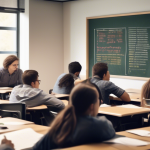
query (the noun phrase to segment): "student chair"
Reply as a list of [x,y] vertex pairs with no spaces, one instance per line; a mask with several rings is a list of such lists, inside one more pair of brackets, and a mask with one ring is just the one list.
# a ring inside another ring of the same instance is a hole
[[8,103],[6,104],[0,104],[0,116],[3,117],[12,117],[22,119],[24,119],[25,121],[26,117],[26,108],[25,103]]
[[53,89],[50,89],[49,92],[49,94],[52,94]]

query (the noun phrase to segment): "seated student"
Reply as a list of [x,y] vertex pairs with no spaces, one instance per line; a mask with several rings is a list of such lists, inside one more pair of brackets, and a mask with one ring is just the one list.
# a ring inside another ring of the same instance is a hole
[[25,102],[27,106],[28,107],[32,107],[44,104],[45,105],[46,105],[53,111],[59,111],[63,109],[64,109],[65,106],[63,102],[55,97],[55,96],[48,94],[44,93],[43,90],[39,89],[40,80],[38,78],[38,72],[34,70],[26,70],[23,74],[22,76],[23,84],[18,86],[14,87],[11,93],[9,101],[12,102]]
[[62,111],[61,111],[52,123],[49,132],[38,142],[34,145],[33,150],[48,150],[57,148],[61,148],[79,145],[84,144],[94,143],[98,143],[112,138],[115,136],[115,131],[110,121],[105,118],[104,116],[100,117],[96,116],[98,112],[101,98],[99,94],[98,89],[95,84],[93,84],[89,82],[90,83],[80,83],[73,88],[71,92],[69,102],[71,103]]
[[[146,107],[150,108],[150,106],[146,106],[148,105],[147,104],[145,100],[146,99],[150,99],[150,79],[143,85],[141,93],[141,105],[142,107]],[[150,103],[148,104],[149,105],[150,105]]]
[[11,140],[7,140],[7,139],[4,135],[4,139],[2,139],[0,147],[0,150],[14,150],[14,145]]
[[18,68],[19,60],[15,55],[8,55],[10,56],[6,57],[3,63],[3,67],[5,68],[1,68],[0,71],[0,87],[13,87],[17,85],[22,84],[22,73],[23,73],[21,69]]
[[82,68],[82,67],[79,62],[71,62],[68,67],[69,73],[69,74],[62,73],[64,74],[62,74],[58,77],[53,89],[53,93],[64,94],[70,94],[71,91],[74,86],[74,82],[77,78],[78,79],[80,72]]
[[117,86],[113,83],[109,81],[110,77],[109,70],[108,72],[108,67],[106,63],[97,63],[93,66],[92,70],[93,74],[92,80],[91,78],[91,82],[96,84],[99,88],[101,92],[102,96],[103,103],[110,105],[108,104],[110,104],[109,95],[112,94],[113,94],[120,98],[124,101],[130,102],[130,98],[127,92],[124,92],[126,91]]

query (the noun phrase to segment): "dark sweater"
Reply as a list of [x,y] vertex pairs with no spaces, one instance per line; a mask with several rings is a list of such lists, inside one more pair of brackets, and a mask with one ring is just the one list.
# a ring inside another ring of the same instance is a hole
[[[110,139],[114,137],[115,135],[115,130],[114,130],[112,125],[111,122],[104,117],[95,117],[85,116],[77,119],[77,124],[73,134],[69,136],[69,145],[67,146],[75,146],[83,144],[96,143],[102,142],[102,141]],[[34,145],[33,150],[48,150],[57,148],[61,148],[51,140],[50,135],[47,133],[43,138]]]

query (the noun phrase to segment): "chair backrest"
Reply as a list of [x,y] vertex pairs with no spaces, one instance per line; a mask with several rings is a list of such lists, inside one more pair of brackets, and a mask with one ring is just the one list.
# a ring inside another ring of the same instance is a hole
[[49,92],[49,94],[52,94],[53,89],[50,89]]
[[3,117],[12,117],[22,119],[24,119],[25,121],[26,117],[26,107],[25,103],[8,103],[6,104],[0,104],[0,116]]
[[146,106],[150,106],[150,99],[145,99],[145,104]]

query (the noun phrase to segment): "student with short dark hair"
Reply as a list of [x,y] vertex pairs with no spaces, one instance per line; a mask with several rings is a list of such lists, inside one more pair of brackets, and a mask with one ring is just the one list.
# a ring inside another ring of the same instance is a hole
[[71,91],[74,86],[74,81],[79,78],[80,70],[81,72],[82,67],[79,62],[71,62],[68,66],[69,74],[65,74],[65,73],[62,74],[58,77],[53,89],[53,93],[64,94],[70,94]]
[[70,103],[63,111],[58,114],[58,115],[52,123],[49,132],[38,142],[37,142],[33,148],[33,150],[48,150],[57,148],[61,148],[80,145],[82,144],[97,143],[113,138],[115,135],[115,131],[110,121],[108,120],[104,117],[96,117],[96,116],[98,112],[101,98],[98,91],[96,87],[97,86],[92,83],[88,82],[89,83],[80,83],[73,88],[71,92],[69,101]]
[[63,109],[64,109],[65,106],[63,102],[55,97],[55,96],[48,94],[44,93],[43,90],[39,89],[39,85],[41,80],[38,79],[38,72],[34,70],[26,70],[23,74],[22,76],[23,84],[18,86],[14,87],[11,93],[9,101],[14,102],[25,102],[27,106],[28,107],[32,107],[40,105],[47,105],[50,109],[51,111],[55,111],[57,112]]
[[109,95],[112,94],[113,94],[120,98],[124,101],[130,102],[130,98],[129,95],[125,92],[126,91],[117,86],[113,83],[109,81],[110,77],[110,74],[109,73],[107,64],[105,63],[99,62],[101,63],[97,63],[93,66],[92,70],[93,76],[91,80],[91,82],[96,84],[99,88],[101,92],[102,96],[103,103],[110,105],[108,104],[110,104]]
[[22,84],[22,73],[23,73],[21,69],[18,68],[19,61],[18,57],[17,57],[14,55],[8,55],[10,56],[6,57],[3,63],[3,67],[5,68],[1,68],[0,71],[0,87],[13,87],[17,85]]

